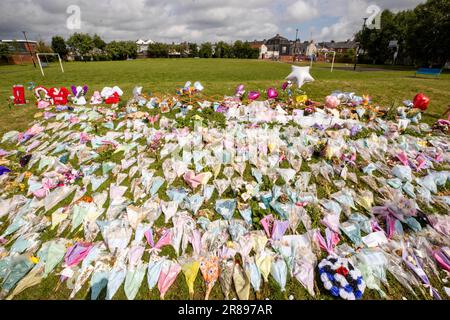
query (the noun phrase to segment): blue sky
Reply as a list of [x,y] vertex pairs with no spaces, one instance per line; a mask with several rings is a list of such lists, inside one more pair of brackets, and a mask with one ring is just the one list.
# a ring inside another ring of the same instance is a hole
[[[401,10],[413,8],[425,0],[286,0],[282,1],[268,0],[161,0],[100,0],[96,1],[82,0],[2,0],[0,4],[0,39],[22,39],[22,30],[27,31],[31,39],[42,39],[47,41],[56,34],[66,37],[75,32],[97,33],[108,41],[115,39],[122,40],[151,39],[155,41],[174,42],[186,41],[201,42],[205,41],[261,40],[279,33],[290,39],[295,39],[295,29],[299,28],[300,40],[309,40],[312,36],[315,41],[344,40],[349,39],[362,25],[362,18],[371,15],[365,11],[372,4],[381,9]],[[69,6],[75,6],[76,10],[66,13]],[[72,23],[78,19],[78,8],[80,24]]]

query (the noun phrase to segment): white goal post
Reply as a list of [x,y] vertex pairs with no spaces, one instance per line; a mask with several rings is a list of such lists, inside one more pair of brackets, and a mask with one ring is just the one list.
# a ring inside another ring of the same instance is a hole
[[57,56],[58,58],[62,73],[64,73],[64,70],[62,65],[62,61],[59,54],[57,53],[36,53],[36,54],[38,61],[41,72],[43,76],[45,76],[42,65],[41,61],[40,56]]
[[327,54],[331,53],[330,54],[332,53],[333,55],[331,69],[330,73],[331,72],[333,72],[335,59],[336,53],[335,51],[329,51],[325,53],[325,60],[327,56]]
[[[325,58],[325,62],[329,53],[333,55],[331,65],[330,72],[333,72],[335,60],[336,55],[336,51],[320,51],[317,53],[322,54],[323,54]],[[313,66],[313,59],[310,58],[310,68],[314,67]]]

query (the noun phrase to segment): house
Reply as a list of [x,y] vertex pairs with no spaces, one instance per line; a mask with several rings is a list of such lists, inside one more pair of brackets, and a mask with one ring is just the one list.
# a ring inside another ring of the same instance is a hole
[[[9,45],[9,50],[10,54],[7,59],[9,64],[14,64],[33,63],[33,59],[36,59],[36,53],[37,41],[17,40],[0,40],[1,43],[5,43]],[[31,51],[31,56],[30,54]]]
[[329,42],[323,42],[319,43],[319,45],[323,50],[321,51],[327,51],[325,50],[331,51],[335,51],[336,53],[340,53],[344,54],[348,52],[348,51],[352,49],[356,50],[357,46],[357,45],[356,41],[350,40],[346,40],[348,41],[343,41],[337,42],[333,41]]
[[171,58],[181,58],[181,52],[180,52],[175,49],[171,48],[170,50],[169,48],[168,57]]
[[249,42],[249,43],[251,47],[251,48],[256,49],[260,49],[262,45],[264,45],[266,41],[266,39],[262,40],[264,41],[259,41],[255,40],[251,42]]
[[269,39],[265,42],[268,52],[278,52],[278,56],[289,56],[291,53],[291,42],[286,38],[278,34],[274,37]]
[[295,61],[300,59],[300,57],[305,55],[308,46],[310,42],[308,41],[303,42],[299,39],[292,41],[278,34],[276,36],[267,40],[259,41],[255,40],[249,44],[254,48],[259,48],[260,52],[259,57],[261,59],[272,59],[286,61]]
[[136,41],[138,55],[146,55],[148,48],[149,44],[153,44],[155,42],[151,40],[144,40],[140,39]]
[[260,48],[260,52],[259,57],[261,59],[273,59],[278,60],[279,58],[279,51],[275,50],[274,52],[273,48],[274,49],[272,46],[270,51],[268,45],[262,44]]

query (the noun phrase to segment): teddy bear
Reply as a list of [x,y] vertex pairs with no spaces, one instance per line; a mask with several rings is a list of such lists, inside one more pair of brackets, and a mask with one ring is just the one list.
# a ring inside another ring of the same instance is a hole
[[103,99],[99,91],[94,91],[94,92],[90,100],[90,104],[93,105],[97,105],[102,103],[103,101]]
[[75,105],[85,105],[86,103],[85,95],[86,95],[88,90],[88,86],[86,85],[82,87],[80,86],[75,87],[73,84],[71,87],[71,90],[73,94],[73,96],[72,100]]
[[105,103],[108,104],[116,104],[120,102],[120,98],[123,94],[123,91],[117,86],[112,87],[114,88],[109,87],[105,87],[101,92],[101,96],[105,99]]

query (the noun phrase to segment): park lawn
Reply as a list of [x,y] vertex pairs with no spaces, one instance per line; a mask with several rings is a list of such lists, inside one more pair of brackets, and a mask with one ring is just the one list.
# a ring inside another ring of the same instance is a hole
[[[9,108],[7,100],[12,93],[12,85],[17,84],[26,85],[30,82],[48,87],[59,86],[82,85],[87,84],[89,88],[88,99],[94,90],[100,90],[106,86],[119,86],[124,92],[124,99],[131,97],[134,86],[139,85],[144,86],[144,93],[149,91],[159,94],[174,95],[177,87],[183,86],[186,81],[200,81],[205,87],[205,99],[219,99],[225,95],[233,95],[236,85],[242,83],[246,85],[247,90],[264,89],[270,86],[280,87],[284,78],[290,71],[290,64],[256,60],[214,59],[145,59],[129,61],[87,62],[78,62],[64,63],[65,74],[60,71],[59,64],[53,63],[45,69],[45,77],[32,65],[0,66],[0,109],[2,113],[0,120],[0,135],[11,130],[25,130],[36,112],[34,96],[27,90],[26,95],[30,102],[28,105]],[[413,98],[416,93],[423,92],[431,98],[430,106],[426,113],[425,121],[432,123],[448,109],[450,98],[450,74],[442,74],[440,78],[421,77],[415,78],[413,70],[399,71],[357,71],[337,69],[341,67],[351,67],[351,65],[337,64],[334,71],[330,72],[329,64],[315,64],[311,72],[316,81],[302,87],[312,100],[321,101],[334,90],[351,91],[359,95],[369,94],[374,102],[385,106],[398,105],[404,100]]]
[[[105,86],[119,85],[125,92],[125,99],[130,98],[134,85],[143,85],[145,91],[170,95],[175,93],[175,88],[181,86],[188,80],[194,81],[199,80],[205,87],[205,96],[219,98],[225,94],[233,94],[236,84],[243,83],[250,90],[272,86],[279,87],[290,70],[290,66],[284,63],[250,60],[190,59],[177,60],[159,59],[130,61],[83,63],[64,63],[65,71],[63,75],[55,64],[45,70],[47,75],[43,79],[38,70],[34,70],[33,66],[0,66],[1,101],[4,102],[11,91],[11,86],[16,83],[26,84],[30,81],[46,86],[64,86],[89,84],[90,88],[89,98],[93,90],[100,90]],[[429,111],[436,116],[444,112],[449,101],[450,75],[443,75],[440,80],[415,78],[412,71],[385,71],[359,72],[336,70],[331,73],[327,65],[315,65],[311,74],[316,78],[316,82],[305,85],[304,89],[311,98],[320,101],[334,90],[354,91],[358,94],[370,94],[375,102],[386,105],[400,104],[402,100],[411,98],[419,91],[425,92],[432,100]],[[30,288],[15,297],[17,299],[67,299],[71,293],[65,284],[58,286],[59,276],[54,271],[38,285]],[[5,109],[0,120],[0,134],[10,130],[24,130],[37,110],[34,106],[34,100],[28,91],[27,97],[31,99],[31,104],[23,107],[15,107],[10,112],[6,103],[0,107]],[[269,276],[269,283],[264,284],[258,297],[252,292],[250,298],[287,299],[290,294],[296,299],[313,299],[295,279],[288,278],[286,291],[282,292],[273,278]],[[390,298],[397,299],[404,297],[408,299],[431,299],[428,295],[416,289],[417,297],[415,297],[398,283],[389,273],[388,275],[389,288],[382,286]],[[181,273],[166,295],[166,299],[185,299],[189,296],[184,277]],[[156,288],[150,291],[144,278],[136,299],[159,299],[159,293]],[[195,285],[195,299],[203,299],[205,292],[205,286],[199,273]],[[330,295],[322,288],[316,273],[316,299],[333,299]],[[77,299],[90,299],[89,279],[75,297]],[[218,282],[211,293],[211,299],[224,299]],[[367,289],[363,299],[379,299],[380,295],[376,291]],[[55,237],[56,230],[45,230],[40,240],[45,241]],[[61,236],[71,239],[83,236],[81,231],[65,232]],[[321,181],[313,181],[319,186],[318,191],[322,196],[338,190],[324,190]],[[170,247],[164,247],[162,254],[175,258],[175,251]],[[319,215],[314,211],[310,212],[314,226],[319,227]],[[119,299],[127,299],[122,285],[114,298]],[[157,174],[162,175],[160,162],[154,163]],[[161,199],[167,200],[163,191],[161,187],[159,194]],[[436,286],[438,280],[431,275],[431,283]],[[96,191],[100,192],[109,185],[109,181]],[[123,184],[129,186],[129,181],[125,180]],[[72,196],[64,201],[70,203]],[[216,198],[212,198],[210,204],[214,203]],[[349,242],[344,236],[342,242]],[[148,256],[144,256],[144,261],[148,261]],[[7,228],[5,223],[0,229]],[[50,217],[51,212],[45,214]],[[156,222],[163,224],[163,220]],[[435,119],[429,116],[430,121]]]

